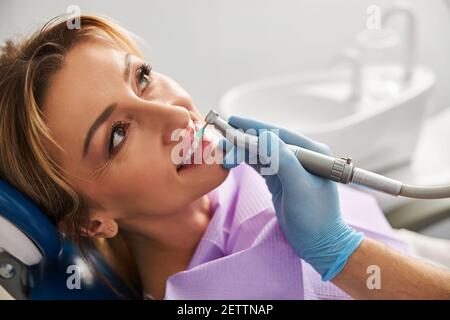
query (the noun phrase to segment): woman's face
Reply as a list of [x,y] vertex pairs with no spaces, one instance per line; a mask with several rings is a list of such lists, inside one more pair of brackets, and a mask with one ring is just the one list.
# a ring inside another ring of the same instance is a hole
[[61,152],[49,145],[49,152],[65,171],[66,177],[82,194],[89,204],[91,213],[102,214],[118,221],[152,215],[159,216],[180,210],[192,202],[221,184],[228,174],[219,163],[193,165],[178,169],[171,152],[179,142],[172,139],[173,130],[190,128],[193,122],[202,120],[192,100],[185,90],[168,77],[154,71],[141,59],[100,41],[90,40],[76,45],[68,53],[63,67],[53,76],[44,101],[44,113],[52,136],[65,152]]

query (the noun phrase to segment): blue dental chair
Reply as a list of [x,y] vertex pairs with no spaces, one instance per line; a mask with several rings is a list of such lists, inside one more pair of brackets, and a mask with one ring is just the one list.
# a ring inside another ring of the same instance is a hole
[[98,270],[116,290],[114,290],[99,277],[97,273],[88,266],[81,257],[79,250],[66,238],[60,234],[45,214],[27,198],[4,181],[0,179],[0,287],[15,299],[84,299],[136,299],[140,298],[121,281],[93,249],[87,251]]

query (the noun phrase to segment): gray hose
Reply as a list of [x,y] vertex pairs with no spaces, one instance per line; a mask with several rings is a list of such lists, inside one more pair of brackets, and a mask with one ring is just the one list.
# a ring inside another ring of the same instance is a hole
[[[336,158],[293,145],[288,145],[296,156],[298,160],[305,169],[311,173],[329,180],[345,184],[351,183],[367,187],[371,189],[386,193],[391,195],[422,199],[435,199],[450,198],[450,185],[438,186],[417,186],[400,183],[401,182],[370,171],[355,167],[352,162],[351,158]],[[237,146],[246,148],[253,153],[258,154],[258,140],[257,136],[247,134],[238,130],[219,117],[217,112],[211,110],[205,118],[206,124],[211,124],[228,139],[231,143],[235,144],[240,142],[244,144]]]
[[399,195],[406,197],[412,198],[425,199],[435,199],[450,198],[450,185],[436,186],[419,186],[404,184],[402,185]]

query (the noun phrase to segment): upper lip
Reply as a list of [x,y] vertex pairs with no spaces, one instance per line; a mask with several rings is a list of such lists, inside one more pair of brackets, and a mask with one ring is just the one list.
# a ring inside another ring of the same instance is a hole
[[191,109],[189,108],[187,109],[190,115],[191,120],[195,122],[201,122],[204,120],[200,117],[199,117],[197,113],[196,113]]

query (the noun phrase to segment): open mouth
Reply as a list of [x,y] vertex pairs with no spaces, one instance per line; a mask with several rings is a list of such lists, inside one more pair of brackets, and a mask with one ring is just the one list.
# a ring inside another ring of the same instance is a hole
[[[186,136],[189,141],[188,147],[183,149],[183,153],[181,163],[177,164],[176,170],[179,171],[196,164],[201,164],[204,160],[198,156],[198,152],[202,152],[204,147],[210,143],[206,138],[205,135],[200,132],[201,128],[199,123],[195,122],[193,125],[188,127]],[[199,159],[201,163],[197,163]]]

